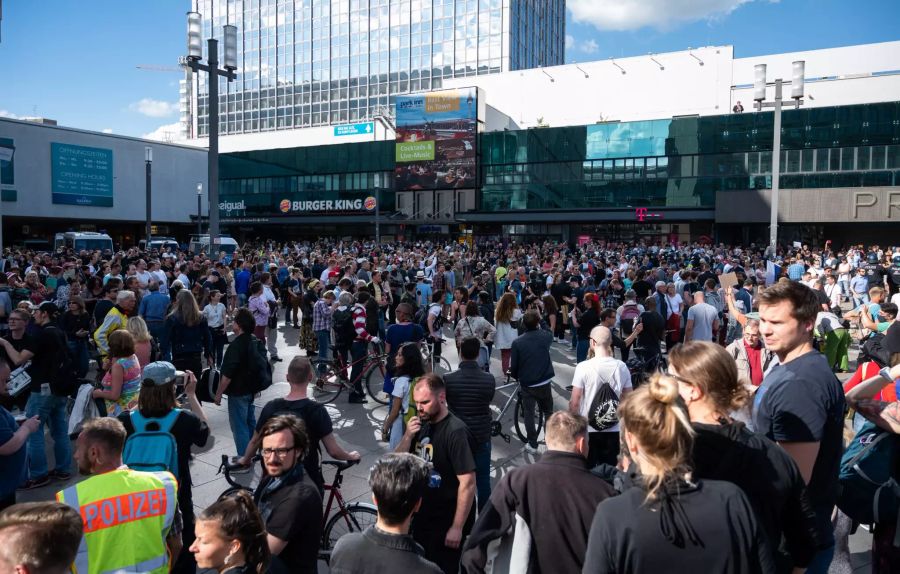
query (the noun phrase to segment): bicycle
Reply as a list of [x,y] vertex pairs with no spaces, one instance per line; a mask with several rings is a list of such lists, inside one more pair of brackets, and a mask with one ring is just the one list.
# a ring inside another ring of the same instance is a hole
[[[517,435],[522,442],[527,442],[527,430],[525,424],[525,404],[521,384],[507,372],[507,380],[505,384],[495,389],[499,391],[515,386],[515,391],[509,395],[503,407],[499,408],[491,403],[490,409],[497,414],[491,423],[491,437],[500,436],[506,443],[510,443],[511,437],[503,432],[502,420],[515,399],[513,417],[514,427]],[[545,420],[545,414],[539,403],[535,402],[533,415],[537,429],[538,436],[543,428]]]
[[[346,364],[341,356],[332,348],[334,358],[330,360],[324,359],[312,359],[311,363],[314,370],[315,377],[311,385],[312,395],[316,401],[325,404],[333,402],[345,388],[350,392],[354,392],[355,384],[363,379],[367,394],[376,402],[386,406],[390,400],[390,396],[383,391],[386,371],[385,363],[387,355],[370,347],[366,356]],[[359,376],[351,381],[348,374],[352,371],[353,366],[363,362],[363,369]]]
[[438,356],[434,355],[434,343],[426,339],[419,342],[420,351],[421,351],[424,364],[429,368],[430,372],[443,376],[452,371],[449,361],[442,356]]
[[[343,480],[343,472],[359,463],[359,460],[346,461],[324,460],[321,465],[335,466],[336,471],[331,484],[325,484],[323,488],[329,494],[323,515],[323,531],[320,543],[319,558],[328,562],[330,558],[330,554],[336,543],[341,537],[348,533],[362,531],[375,524],[377,517],[377,508],[372,504],[359,502],[347,504],[341,493],[341,487]],[[251,488],[239,483],[231,476],[231,472],[244,467],[230,462],[230,455],[222,455],[222,460],[217,474],[224,474],[224,478],[231,486],[220,495],[219,500],[240,491],[253,492]],[[251,459],[254,464],[261,459],[258,455]],[[336,502],[336,512],[332,515],[332,506]]]

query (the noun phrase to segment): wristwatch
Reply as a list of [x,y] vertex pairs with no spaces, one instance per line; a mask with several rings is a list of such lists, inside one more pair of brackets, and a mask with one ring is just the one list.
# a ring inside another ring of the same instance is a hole
[[889,382],[893,382],[894,379],[892,378],[890,374],[891,368],[889,367],[883,367],[879,372],[879,376]]

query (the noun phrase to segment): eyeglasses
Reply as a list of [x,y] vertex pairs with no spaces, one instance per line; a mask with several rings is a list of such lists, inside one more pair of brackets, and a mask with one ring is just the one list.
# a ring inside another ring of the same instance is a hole
[[295,449],[295,447],[285,447],[283,448],[263,448],[261,452],[263,456],[268,458],[274,455],[278,458],[284,458],[289,453]]

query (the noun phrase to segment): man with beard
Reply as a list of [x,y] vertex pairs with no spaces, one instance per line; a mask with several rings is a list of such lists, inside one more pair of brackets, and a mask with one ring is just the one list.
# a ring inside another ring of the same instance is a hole
[[315,574],[317,570],[317,558],[322,529],[322,499],[317,486],[301,464],[310,445],[302,421],[294,415],[278,415],[268,420],[261,429],[262,445],[261,451],[266,474],[255,491],[254,498],[266,526],[268,544],[272,557],[269,572],[274,573]]
[[426,558],[434,562],[447,574],[458,572],[463,540],[471,530],[475,516],[473,503],[476,489],[475,470],[471,435],[465,424],[448,410],[445,385],[442,379],[432,372],[420,377],[412,393],[416,404],[418,416],[411,419],[396,451],[416,454],[432,465],[428,488],[419,511],[413,518],[412,527],[413,538],[424,548]]
[[75,572],[168,572],[169,556],[177,556],[181,548],[180,517],[177,510],[177,482],[170,472],[142,472],[133,470],[124,465],[122,458],[127,432],[118,418],[102,417],[88,421],[78,437],[74,456],[80,472],[88,478],[56,494],[57,501],[76,509],[83,519],[84,538],[74,562]]

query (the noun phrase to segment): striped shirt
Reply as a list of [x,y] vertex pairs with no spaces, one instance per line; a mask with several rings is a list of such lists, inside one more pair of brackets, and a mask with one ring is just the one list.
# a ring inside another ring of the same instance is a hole
[[367,316],[366,311],[363,305],[357,303],[352,307],[353,323],[356,334],[356,341],[369,341],[373,338],[366,329],[366,322]]

